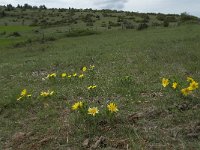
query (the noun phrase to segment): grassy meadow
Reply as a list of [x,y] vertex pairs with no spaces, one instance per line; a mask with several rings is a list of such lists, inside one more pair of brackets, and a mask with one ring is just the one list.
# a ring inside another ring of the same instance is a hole
[[[198,89],[186,96],[181,93],[181,89],[187,86],[187,77],[192,77],[196,82],[200,81],[200,27],[198,23],[190,23],[171,22],[167,28],[158,20],[156,21],[156,14],[149,14],[148,28],[139,30],[140,22],[134,20],[141,20],[141,16],[132,16],[133,28],[127,29],[122,26],[108,28],[108,24],[102,27],[102,21],[108,23],[109,19],[115,22],[117,15],[128,16],[122,12],[112,14],[110,18],[105,16],[89,27],[82,21],[75,19],[77,23],[65,23],[38,24],[39,21],[31,22],[35,15],[42,14],[52,20],[55,14],[50,10],[43,10],[33,14],[30,10],[22,11],[15,9],[5,13],[9,16],[0,18],[0,99],[0,149],[43,149],[52,150],[57,149],[62,150],[69,149],[149,149],[200,149],[200,93]],[[99,113],[93,116],[84,111],[72,110],[72,106],[79,101],[83,102],[86,112],[88,107],[98,107]],[[117,105],[118,111],[114,113],[106,112],[107,106],[111,101]],[[23,88],[32,96],[17,100]],[[53,96],[41,97],[41,91],[54,91]],[[73,13],[74,18],[87,14],[88,10]],[[162,85],[162,78],[170,79],[170,83],[165,89]],[[174,90],[171,85],[175,80],[178,84],[178,88]],[[61,15],[69,17],[71,12],[62,11]],[[56,73],[56,78],[46,78],[48,74]],[[151,24],[155,21],[161,24],[155,27]],[[92,85],[96,85],[95,89],[87,89]],[[101,16],[102,12],[98,11],[94,14]],[[181,16],[175,15],[176,20],[180,20]],[[67,73],[66,77],[61,77],[62,73]],[[11,22],[16,19],[17,13],[19,17],[17,21]],[[83,71],[82,67],[87,67],[87,71]],[[25,23],[21,24],[22,15]],[[83,78],[78,77],[83,74]],[[73,76],[76,72],[77,76]]]

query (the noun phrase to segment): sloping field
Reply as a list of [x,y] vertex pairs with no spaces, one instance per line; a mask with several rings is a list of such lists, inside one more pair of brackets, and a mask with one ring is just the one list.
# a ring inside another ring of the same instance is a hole
[[[196,82],[200,81],[200,30],[199,25],[182,25],[184,26],[164,28],[163,27],[151,28],[142,31],[130,30],[119,30],[103,31],[98,34],[85,36],[69,37],[64,37],[44,42],[32,42],[19,46],[15,46],[7,44],[0,47],[0,84],[1,88],[0,97],[0,149],[71,149],[95,148],[104,149],[200,149],[200,94],[199,89],[193,90],[186,96],[181,93],[181,89],[187,87],[189,83],[186,77],[192,77]],[[106,106],[112,102],[116,104],[118,111],[113,113],[108,110]],[[98,107],[99,112],[94,116],[87,113],[89,107]],[[25,96],[21,99],[17,101],[23,89],[26,89],[30,97]],[[72,111],[72,106],[79,101],[83,102],[83,106]],[[162,78],[168,78],[170,83],[165,89],[162,85]],[[54,91],[53,94],[45,97],[41,96],[41,92],[48,91]],[[48,74],[56,73],[56,78],[46,78]],[[173,81],[179,84],[176,89],[171,88]],[[67,72],[67,76],[60,76]],[[91,90],[90,86],[97,86]],[[87,67],[86,71],[82,68]],[[79,76],[83,74],[83,78]]]

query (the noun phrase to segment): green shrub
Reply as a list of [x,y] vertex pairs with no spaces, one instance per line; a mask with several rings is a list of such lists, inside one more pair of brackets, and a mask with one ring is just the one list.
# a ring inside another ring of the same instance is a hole
[[4,31],[0,33],[0,35],[3,35],[1,36],[6,35],[6,31]]
[[142,23],[138,25],[137,30],[142,30],[148,28],[148,25],[146,23]]
[[93,22],[88,22],[87,21],[86,26],[93,26],[94,25]]
[[181,13],[180,20],[181,22],[192,21],[198,21],[199,20],[198,17],[192,16],[185,12],[186,13]]
[[152,25],[153,27],[162,26],[162,24],[157,22],[152,22]]
[[122,26],[121,25],[119,22],[115,23],[116,22],[109,21],[109,26],[116,27]]
[[21,34],[17,32],[13,32],[8,35],[11,36],[17,37],[21,36]]
[[65,35],[68,37],[74,37],[85,36],[92,35],[100,33],[99,32],[91,30],[73,30],[69,32]]
[[101,25],[101,27],[107,27],[106,23],[103,21]]
[[161,13],[157,14],[156,19],[160,21],[164,21],[166,18],[167,17],[163,14],[159,14]]
[[164,27],[168,27],[169,26],[169,22],[166,20],[164,20],[163,25]]
[[168,22],[177,22],[177,18],[176,20],[175,16],[167,16],[165,20]]

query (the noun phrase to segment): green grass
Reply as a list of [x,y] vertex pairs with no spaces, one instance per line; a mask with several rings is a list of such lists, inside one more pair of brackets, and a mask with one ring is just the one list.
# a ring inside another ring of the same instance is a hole
[[[126,149],[127,145],[131,149],[199,149],[199,123],[200,113],[199,108],[200,98],[198,89],[193,95],[186,97],[169,89],[163,89],[161,86],[161,77],[174,78],[181,82],[185,82],[187,76],[191,76],[198,81],[200,81],[199,73],[200,67],[200,46],[198,41],[200,32],[199,25],[188,25],[171,28],[150,28],[144,31],[128,30],[113,30],[94,35],[78,37],[63,37],[55,41],[42,43],[36,42],[17,48],[10,48],[5,46],[0,49],[0,69],[1,67],[0,80],[1,89],[0,98],[0,118],[1,122],[0,129],[0,144],[2,149],[8,148],[19,149],[83,149],[82,142],[88,138],[93,145],[99,137],[103,136],[107,139],[103,145],[99,144],[101,149],[105,143],[107,149],[111,148]],[[107,118],[100,116],[96,121],[92,120],[90,122],[82,118],[71,110],[68,106],[82,99],[89,102],[90,106],[97,106],[102,110],[101,106],[106,107],[107,101],[113,101],[118,105],[119,111],[114,121],[109,122]],[[95,65],[94,75],[88,72],[83,80],[76,79],[71,81],[58,78],[54,81],[41,80],[49,73],[55,72],[59,74],[63,72],[72,73],[76,72],[80,74],[82,66],[88,66],[93,64]],[[17,102],[16,99],[24,87],[33,95],[32,98]],[[56,95],[46,99],[42,99],[39,95],[42,90],[48,90],[48,89],[56,91]],[[96,95],[91,98],[86,87],[95,83],[97,87]],[[20,139],[13,138],[14,134],[20,132],[27,133]],[[125,76],[130,76],[130,80],[124,82]],[[47,102],[49,106],[45,107]]]
[[3,31],[8,32],[18,32],[25,31],[29,31],[33,29],[33,27],[28,26],[24,26],[20,25],[22,26],[18,25],[20,26],[0,26],[0,32],[5,32]]

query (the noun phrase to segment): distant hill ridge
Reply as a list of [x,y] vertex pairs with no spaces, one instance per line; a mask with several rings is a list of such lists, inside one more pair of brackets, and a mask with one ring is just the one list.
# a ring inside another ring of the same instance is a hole
[[80,9],[70,8],[66,9],[62,8],[52,8],[48,9],[45,5],[37,6],[32,6],[28,4],[21,5],[17,5],[17,7],[15,7],[10,4],[4,6],[0,6],[0,25],[18,25],[39,26],[43,26],[48,27],[60,25],[58,26],[70,26],[73,28],[80,28],[87,27],[85,28],[116,29],[136,29],[140,30],[151,26],[154,27],[162,26],[166,27],[171,26],[177,26],[183,23],[199,23],[200,18],[190,15],[185,12],[179,15],[177,14],[150,13],[141,13],[137,12],[121,11],[104,9],[100,10],[86,9]]

